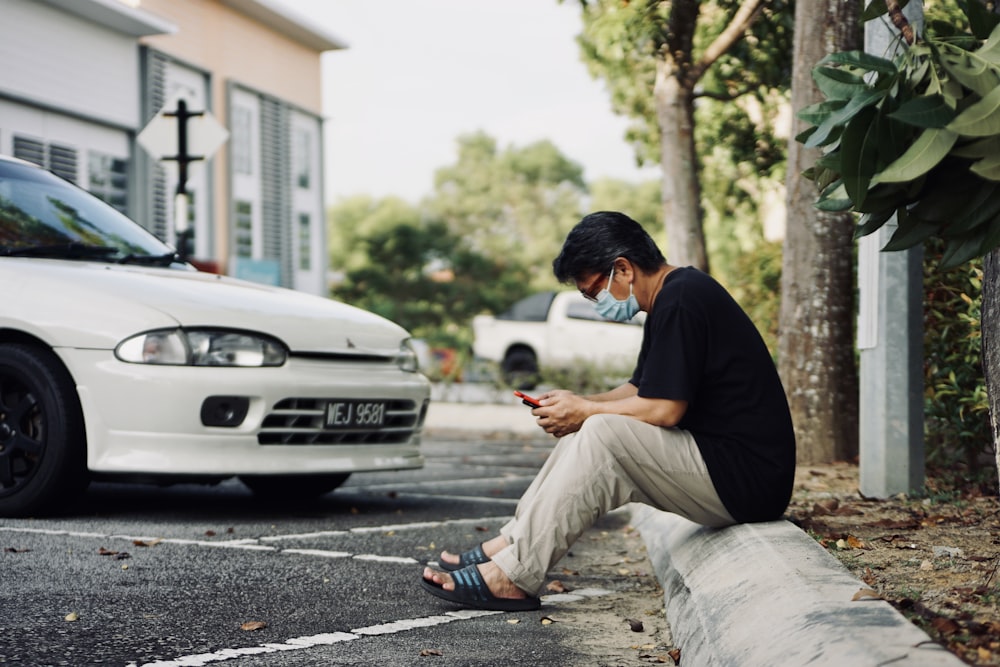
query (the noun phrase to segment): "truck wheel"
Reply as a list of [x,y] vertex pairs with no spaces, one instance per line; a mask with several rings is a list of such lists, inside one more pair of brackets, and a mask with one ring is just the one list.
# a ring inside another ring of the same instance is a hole
[[502,365],[502,369],[504,380],[509,386],[522,390],[532,390],[538,385],[538,364],[534,353],[526,349],[516,349],[507,353]]

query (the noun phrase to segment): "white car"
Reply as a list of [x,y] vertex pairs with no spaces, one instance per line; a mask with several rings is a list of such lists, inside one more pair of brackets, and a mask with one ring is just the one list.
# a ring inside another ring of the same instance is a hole
[[215,481],[236,475],[256,493],[301,496],[316,495],[335,489],[353,472],[420,468],[424,461],[418,449],[430,392],[405,329],[375,314],[332,300],[197,271],[141,227],[95,197],[40,168],[18,160],[0,157],[0,444],[0,517],[34,514],[62,506],[92,478],[159,481]]

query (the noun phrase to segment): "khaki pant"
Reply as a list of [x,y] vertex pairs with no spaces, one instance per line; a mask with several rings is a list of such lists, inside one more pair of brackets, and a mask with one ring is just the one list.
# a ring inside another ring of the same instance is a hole
[[519,501],[514,518],[499,531],[510,543],[492,559],[518,587],[530,594],[537,594],[542,588],[547,570],[561,559],[581,534],[607,512],[630,502],[637,502],[680,515],[700,524],[718,528],[735,523],[719,498],[693,437],[688,431],[657,427],[625,416],[600,414],[588,418],[579,431],[561,439],[532,483]]

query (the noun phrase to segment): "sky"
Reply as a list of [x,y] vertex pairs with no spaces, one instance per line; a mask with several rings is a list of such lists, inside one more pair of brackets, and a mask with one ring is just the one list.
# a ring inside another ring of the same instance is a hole
[[332,204],[349,195],[399,196],[413,203],[432,193],[434,171],[457,161],[457,137],[482,130],[497,140],[499,148],[522,147],[543,139],[551,140],[566,157],[582,165],[587,182],[606,176],[636,182],[659,178],[658,167],[636,168],[634,154],[624,139],[627,120],[612,113],[609,95],[601,82],[590,77],[574,39],[582,27],[577,0],[545,0],[271,0],[349,47],[322,55],[327,201]]

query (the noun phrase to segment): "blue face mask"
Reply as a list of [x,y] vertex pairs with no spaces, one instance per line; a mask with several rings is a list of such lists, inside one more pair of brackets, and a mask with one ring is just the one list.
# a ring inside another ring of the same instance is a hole
[[609,289],[614,273],[614,268],[612,268],[608,284],[598,295],[598,299],[594,306],[597,313],[603,317],[618,322],[626,322],[632,319],[639,311],[640,307],[633,293],[631,284],[629,285],[630,291],[629,297],[625,300],[618,300],[610,293]]

